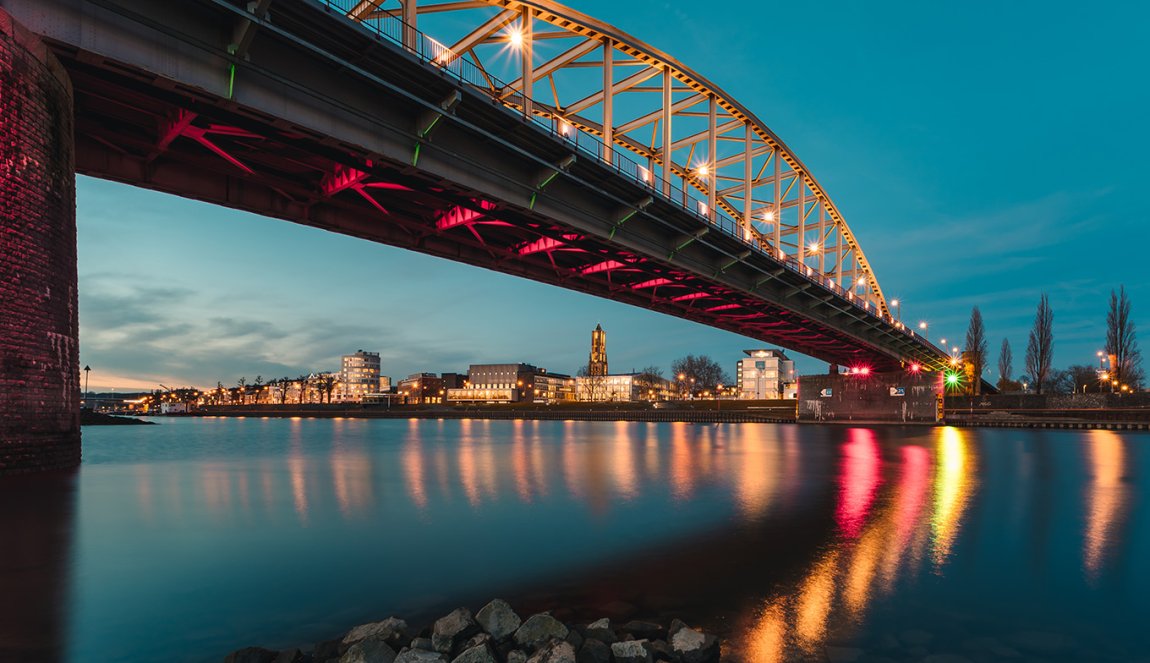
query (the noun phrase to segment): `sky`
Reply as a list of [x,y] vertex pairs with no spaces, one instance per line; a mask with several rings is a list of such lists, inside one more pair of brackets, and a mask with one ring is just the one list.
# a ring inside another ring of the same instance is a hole
[[[982,310],[990,347],[988,376],[993,382],[1001,339],[1010,339],[1017,378],[1039,296],[1048,293],[1054,310],[1054,365],[1092,364],[1103,345],[1109,293],[1125,284],[1139,330],[1150,329],[1150,287],[1143,276],[1148,216],[1141,197],[1148,176],[1150,93],[1145,68],[1150,59],[1150,3],[988,2],[953,3],[767,2],[686,3],[637,0],[568,0],[567,5],[617,26],[678,58],[757,114],[801,158],[836,203],[864,250],[888,299],[899,298],[904,322],[928,321],[931,339],[963,339],[972,307]],[[710,355],[731,372],[742,351],[762,343],[684,320],[432,257],[111,182],[78,178],[81,364],[90,366],[91,390],[215,385],[338,369],[340,356],[361,349],[380,352],[384,374],[399,378],[415,372],[465,371],[470,363],[525,362],[572,374],[587,361],[591,329],[602,323],[612,372],[661,366],[689,353]],[[826,363],[797,355],[799,373],[823,373]]]

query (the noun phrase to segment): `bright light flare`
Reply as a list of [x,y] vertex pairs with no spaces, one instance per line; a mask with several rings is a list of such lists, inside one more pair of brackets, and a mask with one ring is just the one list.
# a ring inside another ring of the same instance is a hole
[[899,305],[899,301],[898,299],[894,299],[891,301],[891,305],[895,307],[898,307]]
[[813,254],[819,252],[819,244],[817,241],[813,241],[808,244],[808,248],[809,252]]
[[710,166],[706,163],[702,163],[695,168],[697,176],[705,178],[709,176],[710,170]]
[[773,210],[768,210],[763,213],[763,220],[766,222],[774,222],[775,218],[775,214]]
[[910,371],[913,373],[917,373],[920,372],[921,368],[920,364],[916,363],[912,363],[910,367]]
[[522,30],[517,27],[508,30],[508,40],[511,47],[517,50],[522,48],[524,44],[524,36]]
[[923,321],[919,323],[919,328],[925,330],[926,330],[928,325],[925,321]]

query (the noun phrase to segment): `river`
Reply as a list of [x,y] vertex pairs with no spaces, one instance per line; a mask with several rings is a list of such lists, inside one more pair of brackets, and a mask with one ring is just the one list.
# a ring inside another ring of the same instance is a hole
[[1150,520],[1146,489],[1150,435],[1139,433],[897,427],[506,421],[185,418],[159,420],[159,426],[85,428],[83,464],[77,473],[0,480],[0,523],[8,540],[0,568],[9,595],[0,611],[0,645],[36,656],[73,661],[220,661],[227,652],[250,644],[282,648],[334,637],[355,624],[396,614],[422,624],[462,604],[476,610],[491,597],[505,597],[523,613],[552,607],[573,621],[609,614],[683,619],[723,635],[728,656],[755,663],[797,660],[914,661],[1150,661]]

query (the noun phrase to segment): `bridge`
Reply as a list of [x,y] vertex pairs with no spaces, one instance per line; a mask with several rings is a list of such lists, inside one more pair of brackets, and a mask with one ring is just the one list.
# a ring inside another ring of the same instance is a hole
[[4,347],[4,464],[69,465],[78,460],[74,172],[120,181],[447,258],[671,314],[867,372],[942,371],[950,357],[893,316],[876,274],[838,208],[802,161],[755,114],[687,65],[604,22],[548,0],[29,0],[0,0],[0,133],[6,181],[0,204],[5,241],[3,315],[26,322]]

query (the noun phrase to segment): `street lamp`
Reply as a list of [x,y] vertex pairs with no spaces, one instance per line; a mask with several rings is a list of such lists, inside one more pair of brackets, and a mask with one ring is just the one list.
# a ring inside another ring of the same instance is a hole
[[897,322],[901,323],[901,316],[900,299],[893,299],[891,302],[891,306],[896,310]]

